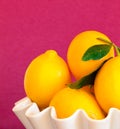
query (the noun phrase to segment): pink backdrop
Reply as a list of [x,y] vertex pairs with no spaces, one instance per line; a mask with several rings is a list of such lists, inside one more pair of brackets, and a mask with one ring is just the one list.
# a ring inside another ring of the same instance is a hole
[[100,31],[108,35],[113,41],[120,45],[120,7],[119,0],[0,0],[0,129],[25,129],[13,113],[12,108],[15,102],[25,96],[23,85],[23,79],[26,68],[31,60],[38,55],[48,49],[54,49],[66,60],[66,53],[68,45],[74,36],[80,32],[86,30],[92,29]]

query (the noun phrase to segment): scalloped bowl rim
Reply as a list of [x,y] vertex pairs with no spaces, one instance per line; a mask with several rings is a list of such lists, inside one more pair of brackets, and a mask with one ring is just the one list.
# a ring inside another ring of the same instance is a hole
[[56,112],[54,107],[48,107],[45,109],[41,111],[39,109],[36,103],[29,101],[31,100],[27,97],[24,98],[16,102],[12,110],[25,127],[27,129],[65,129],[69,128],[76,129],[103,129],[104,126],[107,129],[114,129],[115,125],[116,127],[116,128],[120,129],[120,122],[119,124],[120,116],[120,110],[116,108],[110,108],[108,115],[103,119],[101,120],[96,120],[89,117],[85,111],[80,109],[75,112],[74,114],[69,117],[63,119],[57,118]]

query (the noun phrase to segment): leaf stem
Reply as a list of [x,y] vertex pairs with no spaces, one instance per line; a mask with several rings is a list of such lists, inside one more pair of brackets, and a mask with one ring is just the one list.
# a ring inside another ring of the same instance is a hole
[[119,57],[120,56],[120,52],[118,47],[114,44],[113,43],[114,49],[115,47],[116,53]]
[[104,42],[111,44],[113,44],[113,43],[107,40],[100,37],[97,38],[97,39]]
[[120,56],[120,48],[112,42],[109,41],[105,39],[98,37],[100,38],[96,38],[99,40],[107,43],[113,46],[116,52],[117,56]]

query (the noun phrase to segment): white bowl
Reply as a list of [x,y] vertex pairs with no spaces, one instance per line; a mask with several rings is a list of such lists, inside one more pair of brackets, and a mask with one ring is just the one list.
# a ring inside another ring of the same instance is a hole
[[27,97],[26,97],[16,102],[12,110],[16,115],[22,123],[26,129],[120,129],[120,110],[115,108],[112,108],[110,109],[108,114],[105,119],[99,120],[95,120],[91,118],[82,110],[78,110],[71,116],[67,118],[63,119],[58,119],[55,111],[54,107],[49,107],[45,109],[42,111],[40,111],[36,103],[31,102],[29,98]]

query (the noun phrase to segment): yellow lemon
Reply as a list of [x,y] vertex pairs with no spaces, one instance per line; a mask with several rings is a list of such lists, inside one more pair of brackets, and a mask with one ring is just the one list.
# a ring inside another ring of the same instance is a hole
[[120,110],[120,56],[116,56],[118,57],[114,57],[110,59],[102,66],[97,75],[95,79],[94,88],[95,95],[98,102],[102,108],[107,114],[109,110],[112,107],[119,108]]
[[95,60],[83,61],[82,58],[84,54],[87,50],[89,48],[95,45],[103,44],[107,44],[106,43],[97,39],[98,38],[102,38],[109,41],[111,40],[104,34],[100,32],[93,30],[87,30],[89,31],[85,31],[80,33],[76,36],[75,37],[71,42],[69,46],[68,45],[67,58],[68,64],[72,73],[77,80],[78,80],[87,75],[98,69],[103,62],[109,58],[114,56],[114,51],[113,46],[110,51],[107,55],[102,58],[98,60]]
[[55,108],[57,115],[58,118],[66,118],[72,115],[76,110],[81,109],[85,111],[88,115],[90,117],[94,119],[103,119],[105,116],[101,109],[97,103],[93,95],[88,91],[82,88],[80,89],[72,89],[68,87],[67,87],[63,89],[56,93],[56,94],[53,98],[50,103],[50,106],[56,107]]
[[48,50],[44,53],[39,55],[39,56],[32,60],[27,69],[25,73],[24,81],[24,85],[25,91],[27,95],[32,101],[37,103],[38,107],[39,105],[40,109],[42,109],[48,106],[50,101],[54,94],[60,90],[61,89],[65,87],[65,84],[69,83],[71,80],[70,74],[66,63],[63,59],[63,58],[60,57],[55,50]]

